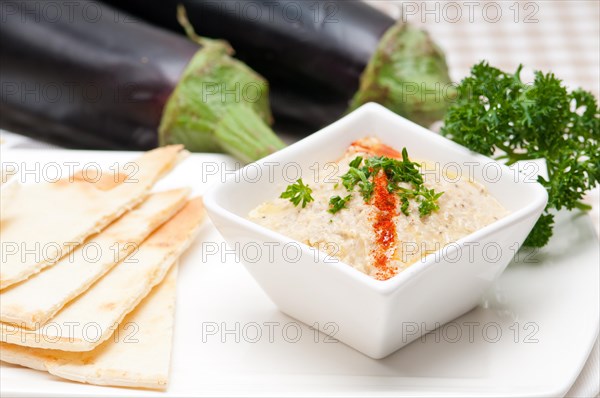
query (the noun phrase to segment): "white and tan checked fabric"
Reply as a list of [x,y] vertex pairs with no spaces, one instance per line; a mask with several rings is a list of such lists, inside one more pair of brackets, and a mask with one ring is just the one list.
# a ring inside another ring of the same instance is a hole
[[445,52],[453,80],[457,81],[467,75],[472,65],[485,59],[492,65],[507,71],[514,71],[521,62],[525,66],[523,78],[528,81],[532,79],[532,70],[552,71],[571,88],[580,87],[592,92],[598,99],[600,91],[600,0],[554,1],[550,0],[534,1],[525,0],[489,1],[466,0],[462,1],[397,1],[375,0],[369,2],[374,6],[383,9],[397,18],[424,27]]

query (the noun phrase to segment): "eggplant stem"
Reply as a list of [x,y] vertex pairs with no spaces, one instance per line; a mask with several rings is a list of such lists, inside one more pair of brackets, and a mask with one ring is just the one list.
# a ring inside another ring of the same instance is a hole
[[229,44],[229,43],[223,40],[215,40],[200,36],[196,32],[187,15],[187,12],[183,4],[177,4],[177,20],[178,22],[184,30],[188,38],[194,42],[202,46],[206,46],[206,47],[217,44],[223,47],[228,55],[234,55],[234,50]]

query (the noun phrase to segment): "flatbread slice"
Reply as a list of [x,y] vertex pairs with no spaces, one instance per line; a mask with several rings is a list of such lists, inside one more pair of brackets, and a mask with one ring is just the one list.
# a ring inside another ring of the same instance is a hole
[[113,336],[95,349],[87,352],[69,352],[25,347],[0,342],[0,360],[10,363],[48,372],[59,377],[83,383],[112,386],[155,389],[165,389],[168,383],[172,343],[176,290],[177,266],[173,266],[163,282],[156,286],[135,310],[126,317]]
[[197,198],[189,201],[181,211],[157,230],[140,246],[139,250],[117,265],[87,291],[66,306],[49,322],[39,329],[31,331],[11,324],[0,323],[0,341],[30,347],[55,349],[67,351],[90,351],[109,338],[127,313],[131,312],[156,284],[161,282],[172,264],[176,261],[194,239],[205,213],[201,198]]
[[79,245],[88,237],[102,229],[125,212],[142,202],[157,179],[172,168],[178,159],[183,149],[180,145],[159,148],[146,153],[133,162],[118,165],[118,170],[107,170],[101,173],[79,171],[73,176],[54,182],[22,185],[12,199],[20,205],[8,207],[0,222],[0,242],[4,252],[0,265],[0,290],[27,278],[59,260]]
[[187,201],[188,189],[178,189],[151,194],[141,205],[126,213],[98,234],[90,238],[82,245],[50,267],[22,282],[0,291],[0,322],[12,323],[26,329],[38,329],[48,321],[67,303],[85,291],[97,280],[118,263],[134,251],[153,231],[179,211]]

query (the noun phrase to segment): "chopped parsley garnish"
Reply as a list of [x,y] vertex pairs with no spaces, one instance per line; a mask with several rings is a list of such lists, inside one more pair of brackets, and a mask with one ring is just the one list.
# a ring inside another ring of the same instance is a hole
[[420,197],[419,212],[422,217],[430,214],[434,211],[439,210],[439,206],[436,201],[442,196],[443,192],[437,193],[432,189],[422,188],[420,192]]
[[314,198],[310,195],[312,194],[312,190],[309,186],[304,184],[301,178],[296,181],[297,182],[288,186],[285,192],[280,195],[280,198],[289,199],[296,207],[302,202],[302,208],[306,207],[307,203],[314,201]]
[[382,156],[369,158],[365,162],[365,167],[375,175],[382,169],[386,174],[389,182],[388,191],[393,192],[397,191],[398,183],[404,182],[411,183],[415,186],[421,186],[423,183],[423,177],[419,170],[420,164],[409,160],[406,148],[403,148],[401,161]]
[[554,74],[536,71],[533,84],[526,84],[520,80],[521,65],[514,74],[504,72],[484,62],[472,66],[470,75],[461,82],[457,88],[459,94],[456,103],[449,109],[444,121],[442,134],[475,151],[492,157],[498,149],[501,153],[496,159],[505,159],[507,166],[521,160],[545,158],[549,178],[538,177],[538,182],[548,190],[548,204],[544,212],[525,241],[525,245],[535,247],[545,246],[552,235],[554,220],[553,209],[575,209],[588,210],[589,206],[582,202],[583,195],[600,181],[600,112],[594,95],[579,88],[570,92]]
[[409,215],[409,199],[415,199],[418,195],[419,197],[419,191],[417,190],[413,190],[401,187],[400,187],[398,191],[398,195],[400,198],[401,207],[400,209],[403,214],[407,216]]
[[354,160],[350,162],[349,166],[352,168],[358,168],[362,162],[363,158],[364,157],[358,156],[354,159]]
[[354,164],[358,167],[350,167],[349,171],[341,177],[342,184],[349,192],[352,191],[355,186],[359,186],[359,190],[365,201],[369,200],[373,192],[374,186],[372,182],[368,180],[371,174],[367,168],[358,168],[363,158],[359,156],[353,160],[350,164]]
[[[375,189],[374,179],[380,172],[385,173],[388,183],[387,188],[388,192],[398,194],[400,201],[400,209],[403,214],[409,216],[409,199],[418,203],[419,214],[424,217],[439,209],[437,201],[444,192],[437,193],[432,189],[427,189],[424,185],[424,179],[419,169],[420,164],[410,161],[405,147],[402,151],[402,160],[393,159],[384,156],[365,158],[358,156],[350,162],[348,172],[340,177],[342,184],[348,192],[353,192],[357,188],[365,202],[369,202]],[[303,183],[302,179],[298,179],[296,183],[289,185],[279,198],[288,199],[296,206],[301,204],[302,208],[315,199],[311,195],[313,190],[307,185]],[[334,214],[347,207],[347,203],[352,199],[352,193],[344,197],[337,195],[330,198],[328,212]],[[412,189],[401,186],[401,182],[412,185]]]
[[[424,179],[419,169],[420,164],[410,161],[405,147],[402,151],[402,161],[384,156],[377,156],[365,159],[359,155],[349,163],[350,168],[347,173],[341,176],[342,184],[350,193],[357,187],[365,202],[370,201],[374,188],[373,178],[380,172],[385,173],[388,183],[387,190],[391,193],[396,193],[400,197],[401,211],[404,215],[409,215],[409,199],[416,200],[419,204],[419,212],[422,217],[426,216],[439,209],[437,201],[443,193],[436,193],[433,189],[429,190],[424,186]],[[407,189],[399,184],[406,183],[411,185],[413,189]],[[330,199],[335,200],[338,196]]]
[[409,214],[408,210],[409,206],[409,202],[408,197],[404,196],[400,196],[401,206],[401,211],[404,215],[408,216]]
[[346,207],[346,203],[352,198],[351,194],[343,198],[339,196],[337,196],[331,197],[329,203],[330,207],[328,211],[333,214],[334,214]]

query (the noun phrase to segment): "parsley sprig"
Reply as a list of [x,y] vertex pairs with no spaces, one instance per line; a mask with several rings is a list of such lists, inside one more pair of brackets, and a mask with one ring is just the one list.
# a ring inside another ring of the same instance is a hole
[[[350,162],[348,172],[341,176],[342,185],[351,193],[356,186],[366,203],[370,200],[374,189],[374,184],[371,180],[380,172],[385,173],[388,181],[388,192],[397,194],[400,198],[401,210],[403,214],[409,215],[409,200],[416,200],[419,204],[419,212],[422,217],[426,216],[439,209],[437,202],[443,193],[436,193],[433,189],[429,190],[424,186],[424,180],[419,168],[421,164],[410,161],[406,148],[402,148],[402,161],[384,156],[365,158],[358,156]],[[408,189],[400,185],[402,183],[409,183],[413,189]]]
[[308,203],[314,201],[314,199],[311,194],[312,194],[312,190],[309,186],[304,184],[301,178],[297,180],[297,182],[288,186],[286,190],[280,196],[280,198],[289,199],[296,207],[301,203],[302,208],[305,208]]
[[551,211],[565,208],[586,210],[590,207],[582,202],[583,195],[600,181],[600,114],[596,100],[590,92],[579,89],[569,92],[554,74],[536,71],[533,85],[524,84],[520,79],[521,65],[514,74],[507,73],[482,62],[472,67],[470,75],[458,85],[458,100],[449,110],[445,118],[442,133],[457,142],[475,151],[491,156],[499,149],[504,153],[496,158],[505,160],[508,165],[521,160],[546,158],[548,178],[538,177],[538,181],[547,189],[549,198],[547,207],[525,242],[526,246],[541,247],[547,244],[553,232],[554,217]]
[[436,201],[443,195],[443,192],[436,193],[433,189],[429,189],[423,188],[420,192],[421,198],[419,206],[419,212],[421,216],[425,216],[435,211],[439,210],[439,206]]

